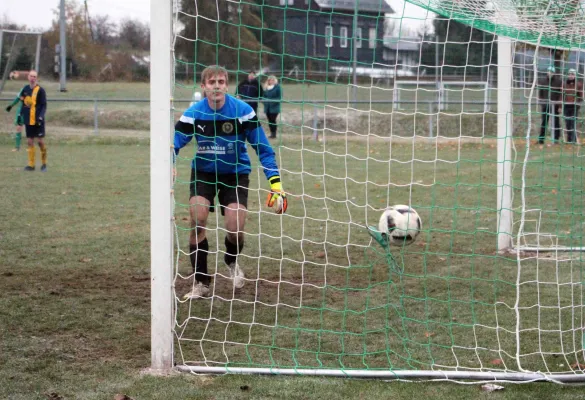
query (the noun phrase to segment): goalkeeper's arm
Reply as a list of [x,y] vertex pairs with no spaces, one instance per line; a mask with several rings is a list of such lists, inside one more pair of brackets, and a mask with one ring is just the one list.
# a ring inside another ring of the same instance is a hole
[[267,201],[267,206],[273,208],[277,214],[283,214],[287,209],[287,202],[286,195],[282,187],[281,179],[275,157],[275,153],[262,128],[255,115],[251,119],[245,122],[245,127],[247,130],[247,138],[251,145],[258,155],[260,162],[264,169],[265,174],[270,184],[270,192]]

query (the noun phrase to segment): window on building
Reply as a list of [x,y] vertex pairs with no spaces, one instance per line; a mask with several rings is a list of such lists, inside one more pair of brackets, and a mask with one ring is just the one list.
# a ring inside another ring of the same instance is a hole
[[331,25],[327,25],[325,28],[325,46],[328,47],[332,47],[333,45],[333,29]]
[[280,0],[280,5],[286,5],[288,2],[288,5],[294,5],[294,0]]
[[360,27],[359,26],[356,30],[356,48],[362,48],[362,28]]
[[376,29],[374,28],[369,28],[369,48],[375,48],[376,46]]
[[348,28],[346,27],[341,27],[340,30],[340,47],[343,48],[347,48],[348,42]]

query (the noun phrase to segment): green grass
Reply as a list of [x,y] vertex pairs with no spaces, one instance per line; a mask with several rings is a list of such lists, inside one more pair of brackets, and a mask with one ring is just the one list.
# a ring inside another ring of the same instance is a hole
[[[483,396],[477,387],[439,384],[390,384],[372,381],[333,379],[235,376],[209,377],[188,376],[152,377],[140,372],[149,365],[149,341],[148,145],[143,141],[129,140],[125,142],[60,140],[53,138],[50,142],[50,170],[48,174],[22,172],[23,155],[10,153],[6,140],[2,141],[0,169],[2,216],[0,220],[0,261],[2,277],[0,281],[0,331],[2,347],[0,354],[0,397],[12,399],[45,399],[47,394],[57,393],[67,399],[111,399],[117,393],[124,393],[137,399],[186,398],[348,398],[428,395],[434,398],[465,398]],[[491,243],[476,245],[476,253],[485,250],[488,254],[477,257],[476,272],[471,274],[459,244],[440,260],[434,253],[446,243],[439,233],[433,233],[434,239],[425,238],[429,245],[414,247],[406,262],[408,274],[403,277],[403,287],[408,289],[409,312],[413,329],[409,339],[440,344],[449,337],[441,331],[448,321],[440,302],[428,301],[426,329],[437,335],[426,339],[421,325],[414,317],[421,314],[422,291],[435,300],[457,297],[470,288],[471,280],[457,288],[456,276],[472,278],[485,303],[494,302],[494,289],[510,282],[490,282],[482,291],[479,276],[489,278],[502,273],[509,262],[490,253]],[[356,297],[346,304],[347,311],[364,306],[357,291],[346,288],[364,289],[370,284],[375,294],[377,279],[383,285],[387,276],[384,270],[357,269],[349,282],[331,266],[331,281],[326,298],[312,295],[309,279],[315,283],[319,274],[306,269],[304,308],[284,316],[273,334],[265,338],[283,348],[305,345],[311,348],[309,327],[325,323],[311,317],[310,301],[317,306],[340,307],[348,300],[344,293],[351,293]],[[582,389],[542,384],[528,385],[506,385],[506,390],[496,396],[503,398],[527,398],[542,397],[571,398]],[[469,303],[464,307],[451,301],[451,316],[460,324],[471,320]],[[280,304],[298,304],[298,289],[282,284]],[[295,217],[302,215],[299,199],[292,199],[287,236],[295,236]],[[275,299],[277,288],[261,280],[260,300],[269,303]],[[310,247],[304,250],[309,265],[322,272],[324,262]],[[362,317],[347,312],[348,332],[365,326]],[[431,271],[424,272],[417,267],[424,254],[437,260]],[[244,305],[235,304],[234,321],[244,321],[251,315]],[[332,311],[324,314],[332,331],[338,331],[340,318]],[[299,270],[283,263],[283,279],[293,281]],[[348,260],[333,248],[330,263],[342,264]],[[226,312],[228,304],[217,298],[215,316]],[[249,240],[245,255],[254,257],[259,250]],[[251,300],[252,283],[236,298]],[[271,320],[273,313],[259,310],[255,313],[266,322]],[[262,270],[262,279],[269,278],[278,267],[272,266]],[[329,242],[339,241],[341,236],[331,225]],[[289,260],[297,256],[286,250],[294,244],[285,239],[284,249]],[[226,292],[226,281],[217,277],[218,291]],[[485,329],[481,342],[488,345],[492,335]],[[268,255],[279,252],[268,242],[264,249]],[[486,315],[474,317],[491,325],[494,321]],[[240,342],[247,340],[247,329],[240,336],[230,338]],[[425,221],[431,228],[427,210],[419,207]],[[365,235],[354,237],[352,242],[361,245]],[[292,179],[288,179],[290,191],[299,189]],[[346,211],[335,210],[333,217],[340,218]],[[244,263],[249,273],[252,265],[249,258]],[[335,364],[340,357],[323,357]],[[188,286],[188,282],[178,282],[179,290]],[[181,272],[188,273],[187,265],[182,261]],[[307,331],[299,330],[296,323],[303,323]],[[255,229],[252,216],[249,226],[250,233]],[[279,334],[280,330],[292,333],[286,337]],[[287,360],[287,352],[282,352],[280,360]],[[455,334],[455,340],[463,340],[464,335]],[[318,232],[308,230],[311,236],[319,236]],[[183,244],[187,232],[180,232]],[[337,351],[333,342],[329,351]],[[307,185],[307,191],[318,188]],[[445,292],[448,283],[452,293]],[[266,222],[273,216],[265,214]]]
[[[394,369],[429,369],[454,365],[489,369],[493,359],[502,359],[513,371],[518,361],[528,370],[560,372],[581,358],[581,305],[572,310],[563,306],[582,296],[582,259],[559,260],[542,257],[522,260],[520,316],[522,323],[520,359],[516,358],[516,315],[513,309],[516,296],[517,259],[495,255],[497,229],[495,215],[496,150],[491,142],[462,145],[458,148],[431,143],[395,143],[370,140],[361,141],[299,142],[284,136],[279,157],[291,203],[290,212],[281,220],[260,207],[265,191],[264,178],[252,182],[253,191],[246,237],[247,251],[242,259],[252,283],[234,295],[223,276],[216,280],[214,300],[180,304],[177,315],[183,361],[197,366],[203,358],[234,366]],[[540,221],[540,232],[551,232],[567,245],[581,245],[583,238],[581,226],[583,168],[576,148],[561,146],[534,153],[527,174],[527,205],[545,210]],[[376,224],[380,209],[388,204],[407,203],[408,199],[424,220],[425,229],[416,245],[394,251],[406,273],[395,275],[381,254],[371,247],[365,226]],[[189,228],[187,216],[187,160],[182,160],[176,191],[179,239],[183,252],[188,252],[185,240]],[[224,250],[220,223],[220,233],[211,235],[212,272],[226,275],[220,255]],[[185,292],[193,282],[185,256],[175,286]],[[550,354],[538,355],[538,345]],[[562,363],[556,358],[570,354]],[[515,174],[519,183],[520,165]]]
[[[520,361],[516,357],[516,281],[519,261],[512,255],[496,255],[496,141],[491,138],[473,142],[381,139],[389,134],[361,136],[345,128],[321,130],[326,141],[314,142],[307,131],[290,124],[277,144],[277,156],[290,202],[288,213],[281,219],[264,208],[267,184],[260,170],[253,169],[245,250],[240,260],[250,280],[240,292],[232,293],[222,259],[224,233],[211,214],[210,250],[220,257],[210,256],[211,271],[216,273],[213,301],[178,303],[176,362],[197,366],[204,357],[221,365],[279,367],[401,369],[461,368],[516,371],[519,365],[533,371],[571,371],[570,364],[582,360],[582,259],[580,255],[551,257],[522,254],[520,282]],[[370,380],[242,376],[203,377],[188,375],[154,377],[141,373],[150,363],[149,145],[138,129],[136,135],[78,135],[51,129],[49,133],[49,173],[24,173],[25,153],[10,153],[11,139],[0,136],[0,371],[0,399],[43,399],[53,392],[67,399],[111,399],[119,392],[138,399],[197,398],[372,398],[427,396],[435,399],[488,397],[475,385],[385,383]],[[565,245],[582,245],[583,158],[578,147],[563,145],[532,149],[527,169],[527,207],[543,209],[540,231],[555,233]],[[364,227],[375,223],[384,205],[410,202],[421,214],[425,230],[414,245],[393,252],[406,273],[398,275],[389,268],[381,249],[371,243]],[[181,152],[176,189],[177,246],[187,253],[189,156],[190,148]],[[507,385],[505,390],[488,396],[502,398],[574,398],[583,389],[547,384]],[[175,283],[178,298],[191,287],[190,265],[185,254],[180,254]],[[522,143],[516,142],[518,152],[514,172],[515,200],[519,200]],[[110,93],[123,97],[143,90],[130,85],[124,93]],[[493,129],[491,120],[484,130]]]

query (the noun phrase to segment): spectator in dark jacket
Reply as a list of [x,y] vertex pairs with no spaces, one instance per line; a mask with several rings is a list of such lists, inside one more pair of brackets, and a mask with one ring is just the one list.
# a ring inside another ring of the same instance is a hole
[[250,71],[248,77],[239,84],[236,90],[236,94],[237,98],[241,99],[250,105],[257,115],[258,99],[263,96],[263,90],[261,85],[257,78],[254,71]]
[[282,89],[275,76],[272,75],[268,77],[264,91],[264,99],[269,100],[264,102],[264,111],[269,122],[270,134],[271,132],[270,138],[277,138],[277,118],[281,111]]
[[538,142],[542,144],[544,143],[549,117],[552,113],[554,120],[554,140],[557,141],[560,139],[561,130],[560,119],[562,104],[562,79],[556,72],[554,66],[548,67],[546,75],[538,81],[539,86],[538,97],[541,108],[542,117],[540,133]]
[[565,119],[567,136],[566,134],[566,141],[569,143],[576,143],[576,131],[575,127],[576,119],[578,115],[580,106],[583,100],[583,82],[576,79],[576,70],[571,68],[568,72],[568,77],[563,83],[563,111]]

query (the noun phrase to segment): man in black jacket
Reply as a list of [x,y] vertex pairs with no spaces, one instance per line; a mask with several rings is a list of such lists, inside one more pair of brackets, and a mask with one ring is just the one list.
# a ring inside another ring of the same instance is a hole
[[263,90],[261,85],[257,78],[254,71],[250,71],[247,78],[241,82],[238,86],[236,90],[236,94],[237,98],[241,99],[250,105],[257,115],[258,99],[263,97]]
[[541,112],[542,116],[540,133],[538,143],[543,144],[545,139],[548,122],[550,116],[552,113],[554,120],[554,141],[556,142],[560,139],[561,129],[560,118],[562,106],[562,79],[553,66],[549,66],[546,75],[537,81],[539,85],[538,96],[539,102],[541,106]]

